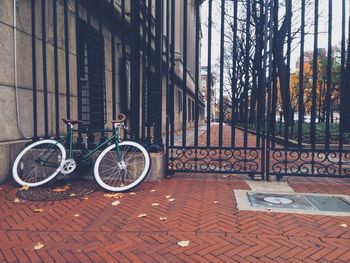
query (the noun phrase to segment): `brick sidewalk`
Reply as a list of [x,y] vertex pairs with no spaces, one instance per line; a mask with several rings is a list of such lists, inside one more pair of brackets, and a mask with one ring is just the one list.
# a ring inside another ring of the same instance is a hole
[[[238,211],[232,189],[249,189],[248,185],[240,177],[203,176],[198,179],[186,178],[182,177],[160,182],[146,182],[135,191],[136,195],[124,194],[118,206],[111,205],[114,200],[106,199],[103,192],[96,192],[90,195],[88,199],[82,198],[52,202],[29,202],[13,203],[15,187],[11,185],[0,186],[0,262],[207,262],[349,262],[350,258],[350,218],[291,214]],[[332,180],[330,184],[326,179],[316,182],[305,180],[297,181],[293,177],[290,184],[297,190],[306,190],[311,188],[316,192],[328,192],[327,187],[331,185],[332,193],[350,193],[350,182]],[[191,241],[188,247],[181,247],[176,244],[181,240]],[[39,242],[45,245],[41,250],[34,250],[34,245]],[[42,208],[44,212],[34,213],[34,208]],[[175,200],[171,202],[165,197],[170,194]],[[146,217],[140,219],[137,215],[146,213]],[[160,221],[160,216],[166,216],[168,220]],[[341,227],[346,223],[349,228]],[[151,205],[159,202],[159,206]]]

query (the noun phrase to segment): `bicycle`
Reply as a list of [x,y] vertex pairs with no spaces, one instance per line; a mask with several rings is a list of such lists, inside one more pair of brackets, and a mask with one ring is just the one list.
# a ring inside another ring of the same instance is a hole
[[[150,156],[144,147],[137,143],[132,141],[122,141],[120,134],[122,130],[127,129],[125,124],[126,116],[123,114],[118,114],[118,120],[112,121],[113,127],[112,131],[113,135],[92,149],[81,155],[78,161],[75,160],[73,153],[73,141],[74,125],[81,124],[84,122],[77,120],[61,119],[68,127],[68,133],[57,140],[49,139],[45,139],[34,142],[23,149],[15,159],[12,170],[14,180],[19,184],[23,186],[34,187],[40,186],[50,181],[60,173],[64,175],[72,173],[78,166],[83,164],[87,160],[97,151],[102,150],[95,161],[94,168],[94,176],[98,184],[103,188],[110,191],[119,192],[129,191],[139,185],[146,178],[150,168]],[[65,148],[64,143],[68,140],[69,147]]]

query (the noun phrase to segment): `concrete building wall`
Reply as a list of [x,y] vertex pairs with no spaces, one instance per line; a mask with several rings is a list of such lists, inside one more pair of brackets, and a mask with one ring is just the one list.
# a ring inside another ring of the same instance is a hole
[[[17,1],[16,16],[17,27],[14,31],[14,11],[13,0],[0,0],[0,122],[2,126],[0,134],[0,182],[11,176],[10,168],[14,159],[20,150],[33,135],[33,82],[31,14],[31,1]],[[46,0],[46,37],[45,42],[46,52],[48,99],[48,127],[50,136],[55,136],[55,97],[54,52],[53,18],[52,0]],[[71,119],[78,119],[77,52],[75,15],[75,0],[68,0],[69,48],[69,61],[70,99]],[[36,46],[37,112],[38,136],[43,137],[45,133],[44,126],[44,105],[43,64],[41,16],[41,0],[35,0],[36,10],[36,31],[35,40]],[[57,0],[58,62],[59,98],[59,118],[67,117],[66,92],[66,73],[64,23],[64,14],[63,1]],[[104,48],[106,97],[107,112],[106,129],[111,127],[110,121],[112,117],[112,69],[110,29],[103,25]],[[116,57],[115,61],[117,93],[116,102],[116,109],[117,113],[121,111],[121,102],[119,86],[119,79],[121,52],[120,38],[116,37],[115,42]],[[176,19],[176,52],[181,58],[182,50],[182,19]],[[194,92],[194,56],[189,56],[187,85],[190,90]],[[163,132],[165,131],[166,115],[166,83],[164,78],[163,84],[162,113]],[[193,19],[189,18],[189,55],[194,50],[193,27]],[[175,109],[175,125],[179,130],[182,126],[182,115]],[[180,18],[183,13],[182,1],[176,1],[176,17]],[[16,33],[17,69],[17,88],[15,88],[15,48],[14,33]],[[86,10],[80,6],[80,17],[86,20]],[[193,16],[193,1],[189,1],[189,16]],[[98,20],[92,16],[91,23],[98,30]],[[63,135],[66,130],[65,125],[60,121],[60,131]],[[188,127],[194,126],[193,121],[188,121]],[[126,1],[126,10],[130,9],[129,1]],[[154,5],[151,12],[155,13]],[[17,114],[20,118],[17,123]]]

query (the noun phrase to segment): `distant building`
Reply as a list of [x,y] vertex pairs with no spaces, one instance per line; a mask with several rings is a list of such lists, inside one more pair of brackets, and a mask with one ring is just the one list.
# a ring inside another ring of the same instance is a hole
[[[206,102],[205,109],[205,118],[208,119],[207,116],[208,88],[208,70],[207,66],[203,66],[202,68],[201,75],[201,81],[200,92],[204,98]],[[216,95],[215,82],[216,80],[212,73],[211,76],[211,83],[210,87],[211,93],[211,98],[210,107],[211,107],[210,111],[211,115],[210,118],[211,122],[216,120],[218,116],[216,116],[217,111],[216,106]]]

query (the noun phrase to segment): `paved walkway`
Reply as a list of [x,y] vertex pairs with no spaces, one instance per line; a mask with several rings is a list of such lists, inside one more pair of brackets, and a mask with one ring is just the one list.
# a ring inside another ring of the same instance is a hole
[[[233,189],[249,189],[248,185],[241,177],[204,176],[191,178],[183,176],[160,182],[146,182],[135,191],[135,195],[124,194],[117,206],[111,205],[115,200],[106,198],[103,191],[95,192],[88,197],[54,202],[34,202],[22,201],[18,203],[13,202],[17,188],[10,184],[1,186],[0,195],[0,262],[350,262],[350,218],[340,217],[316,216],[263,212],[237,211]],[[291,179],[290,185],[297,191],[307,191],[329,193],[350,194],[350,181],[330,180],[323,179],[316,181]],[[188,248],[179,246],[177,241],[190,241]],[[45,246],[35,251],[34,246],[39,242]],[[43,212],[34,212],[39,207]],[[162,222],[159,217],[167,217]],[[145,217],[138,216],[146,213]]]
[[[125,193],[120,199],[106,198],[104,191],[97,191],[85,197],[53,202],[33,202],[17,200],[15,194],[19,187],[10,184],[0,186],[0,262],[162,262],[350,262],[350,217],[340,217],[305,215],[265,212],[238,211],[233,189],[250,190],[243,176],[179,174],[172,179],[155,182],[146,182],[136,189],[134,194]],[[297,192],[344,194],[350,195],[350,179],[289,178],[289,185]],[[178,241],[189,241],[188,246],[183,247],[178,245]],[[230,137],[224,136],[224,142],[229,144]],[[224,126],[225,134],[230,132],[229,127]],[[213,131],[213,143],[218,138]],[[254,138],[250,137],[249,143],[254,144]],[[202,135],[201,144],[206,139]],[[242,141],[238,139],[237,144],[241,145]]]

